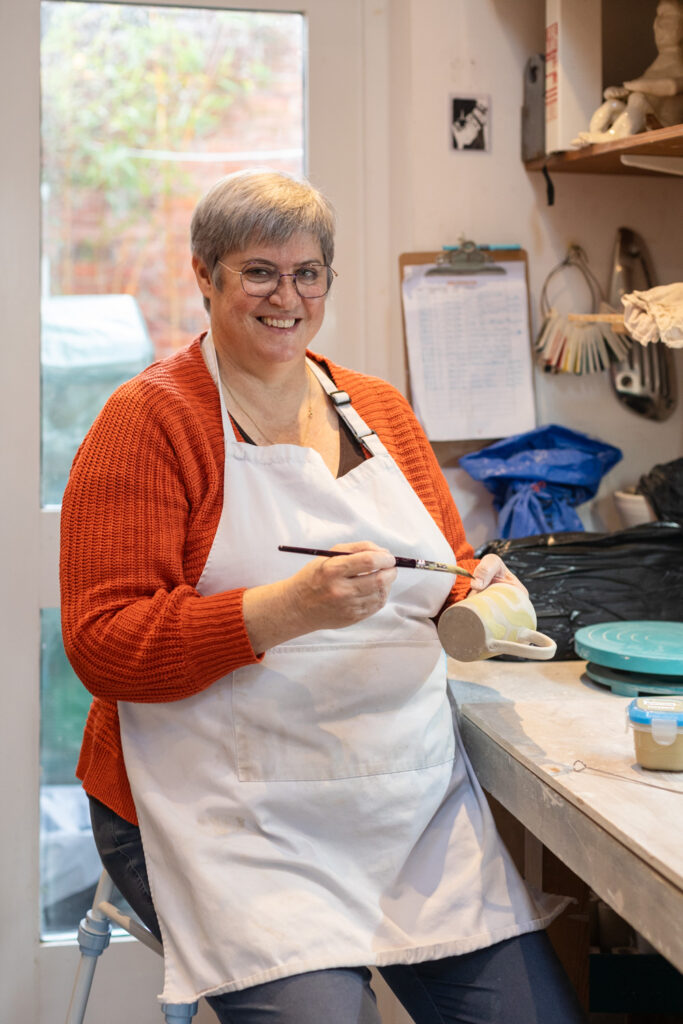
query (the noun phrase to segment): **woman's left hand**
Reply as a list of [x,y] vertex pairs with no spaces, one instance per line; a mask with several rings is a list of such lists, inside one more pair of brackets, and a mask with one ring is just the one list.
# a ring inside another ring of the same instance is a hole
[[519,587],[527,594],[527,589],[521,581],[506,566],[502,559],[494,553],[485,554],[474,571],[471,583],[471,589],[476,592],[480,592],[493,583],[506,583]]

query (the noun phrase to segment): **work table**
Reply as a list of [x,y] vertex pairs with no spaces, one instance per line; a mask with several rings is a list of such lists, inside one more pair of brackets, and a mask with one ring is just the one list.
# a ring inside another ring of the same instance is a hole
[[[496,659],[466,664],[449,659],[449,676],[458,707],[463,740],[482,786],[596,893],[682,972],[683,968],[683,773],[646,771],[636,764],[631,730],[626,728],[626,710],[631,698],[615,695],[608,689],[592,682],[585,674],[585,662],[520,662]],[[577,760],[588,766],[583,771],[574,770]]]

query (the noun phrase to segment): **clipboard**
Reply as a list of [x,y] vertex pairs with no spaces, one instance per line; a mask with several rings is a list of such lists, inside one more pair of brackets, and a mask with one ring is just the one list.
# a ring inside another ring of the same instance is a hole
[[483,441],[522,432],[536,427],[527,255],[521,248],[496,248],[461,240],[459,245],[436,252],[402,253],[399,260],[404,348],[409,400],[431,441]]

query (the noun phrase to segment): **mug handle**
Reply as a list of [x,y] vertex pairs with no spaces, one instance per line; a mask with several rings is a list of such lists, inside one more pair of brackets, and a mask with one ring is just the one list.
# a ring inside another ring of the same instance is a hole
[[546,635],[535,630],[525,629],[520,630],[518,635],[522,642],[499,640],[492,640],[489,650],[495,655],[502,654],[516,655],[532,660],[549,660],[555,655],[557,647],[556,642]]

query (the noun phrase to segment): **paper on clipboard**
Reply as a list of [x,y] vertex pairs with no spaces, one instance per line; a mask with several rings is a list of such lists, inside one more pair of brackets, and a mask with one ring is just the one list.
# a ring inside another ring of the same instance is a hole
[[403,264],[402,292],[413,407],[429,438],[436,441],[502,437],[532,429],[535,425],[532,364],[525,265],[523,261],[500,263],[505,273],[448,273],[438,269],[435,263]]

